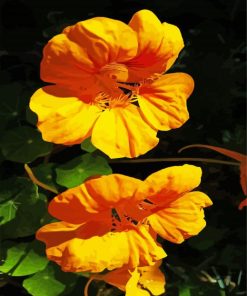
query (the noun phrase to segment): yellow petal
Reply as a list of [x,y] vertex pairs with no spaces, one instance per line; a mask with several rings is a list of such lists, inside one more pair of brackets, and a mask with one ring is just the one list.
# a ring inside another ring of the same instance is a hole
[[165,23],[163,25],[156,16],[155,14],[148,10],[141,10],[134,14],[128,25],[137,33],[138,43],[138,52],[136,57],[127,63],[130,69],[130,80],[136,80],[146,78],[155,73],[162,73],[168,70],[177,57],[184,45],[180,30],[176,26]]
[[189,116],[187,108],[186,101],[193,91],[194,85],[193,79],[188,74],[182,73],[173,73],[162,76],[157,80],[149,84],[145,84],[140,88],[138,98],[138,102],[140,106],[141,110],[146,121],[154,128],[160,130],[166,131],[172,129],[177,128],[181,126],[188,120]]
[[180,31],[178,27],[174,25],[165,22],[161,25],[163,25],[163,29],[164,37],[161,51],[167,52],[167,54],[169,57],[166,63],[166,72],[171,67],[177,58],[181,50],[183,49],[184,45],[183,39]]
[[162,248],[158,246],[149,233],[147,227],[141,226],[138,228],[127,229],[121,232],[109,232],[105,234],[99,233],[97,225],[100,226],[99,222],[94,223],[88,222],[86,227],[88,230],[92,229],[89,236],[87,230],[85,233],[84,229],[77,228],[76,233],[73,227],[71,236],[67,235],[63,237],[66,225],[62,224],[60,234],[58,222],[44,226],[37,232],[37,238],[45,242],[47,247],[46,252],[48,259],[54,261],[61,266],[64,271],[75,272],[91,271],[92,272],[100,272],[106,269],[110,270],[121,267],[125,265],[132,269],[138,266],[148,265],[152,264],[166,256]]
[[106,215],[107,211],[110,211],[114,207],[118,208],[118,204],[122,205],[134,200],[134,194],[137,189],[143,182],[137,179],[118,174],[114,174],[107,176],[103,176],[86,181],[84,184],[68,190],[55,197],[49,204],[49,213],[58,219],[71,223],[81,223],[90,219],[96,219],[95,216],[101,219]]
[[[135,56],[137,51],[137,42],[136,33],[127,25],[120,21],[103,17],[97,17],[80,22],[72,26],[66,27],[63,33],[67,35],[69,39],[85,49],[90,59],[98,69],[109,63],[116,62],[123,62]],[[124,41],[128,39],[128,43]]]
[[126,292],[125,296],[134,296],[132,295],[139,296],[150,296],[150,293],[148,291],[141,289],[138,285],[140,277],[140,275],[138,271],[136,269],[135,271],[131,273],[131,277],[127,283],[126,286]]
[[178,198],[183,194],[192,190],[200,184],[202,172],[200,168],[195,166],[185,164],[187,165],[169,167],[156,172],[147,177],[144,182],[144,186],[140,186],[136,193],[135,199],[138,199],[138,195],[142,196],[145,195],[147,199],[155,204],[160,205],[164,205],[176,200]]
[[140,274],[139,284],[144,288],[149,290],[153,295],[160,295],[164,293],[165,291],[165,277],[164,275],[159,268],[161,261],[157,261],[153,266],[147,266],[138,268],[138,271]]
[[124,108],[114,108],[103,112],[93,128],[91,140],[94,146],[101,150],[111,158],[129,157],[130,158],[136,157],[145,153],[150,150],[158,144],[158,140],[156,137],[157,132],[144,122],[140,114],[139,108],[133,105],[130,105]]
[[148,222],[154,230],[158,234],[165,239],[175,243],[181,243],[188,237],[196,235],[205,227],[206,223],[204,219],[204,213],[203,208],[212,205],[212,202],[207,195],[201,192],[196,191],[185,194],[181,197],[173,201],[161,210],[147,218]]
[[80,143],[86,138],[89,137],[93,126],[100,113],[100,109],[94,106],[84,103],[78,98],[68,94],[69,93],[56,86],[47,86],[36,91],[31,98],[30,105],[31,110],[35,112],[38,116],[38,127],[42,134],[44,140],[59,144],[70,145]]
[[123,291],[126,291],[126,295],[131,295],[129,296],[138,295],[145,295],[149,296],[149,291],[154,295],[160,295],[164,293],[165,278],[163,274],[159,268],[161,261],[159,261],[154,264],[155,265],[142,267],[137,268],[132,272],[125,267],[118,269],[112,271],[103,275],[96,276],[96,279],[103,280],[108,283],[118,288]]

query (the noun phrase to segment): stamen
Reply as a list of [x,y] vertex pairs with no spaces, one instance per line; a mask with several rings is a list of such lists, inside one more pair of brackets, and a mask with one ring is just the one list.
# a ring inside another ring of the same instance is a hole
[[93,103],[96,105],[103,111],[108,110],[106,109],[111,109],[115,107],[125,107],[132,103],[137,101],[137,97],[131,92],[126,93],[128,94],[122,93],[115,97],[111,95],[104,93],[106,92],[101,92],[95,98]]

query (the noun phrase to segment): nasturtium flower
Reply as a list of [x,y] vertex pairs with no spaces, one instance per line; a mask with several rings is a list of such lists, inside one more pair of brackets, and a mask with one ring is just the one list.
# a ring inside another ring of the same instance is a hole
[[144,181],[118,174],[98,177],[88,180],[78,187],[72,188],[58,195],[50,202],[48,210],[50,214],[61,221],[46,225],[39,229],[36,236],[40,240],[46,242],[46,253],[48,258],[61,266],[64,271],[78,272],[89,271],[98,273],[106,269],[111,270],[124,267],[130,270],[141,267],[154,265],[158,261],[166,256],[165,252],[156,241],[157,234],[170,241],[180,244],[184,239],[197,234],[204,228],[205,224],[203,208],[213,204],[208,196],[200,191],[191,191],[200,184],[201,174],[201,169],[191,165],[184,165],[167,168],[152,174]]
[[96,279],[103,280],[108,283],[120,289],[121,290],[126,292],[125,296],[141,296],[160,295],[165,292],[165,279],[164,275],[159,268],[161,261],[157,261],[154,266],[147,266],[134,269],[136,270],[131,271],[127,269],[123,268],[117,269],[107,273],[103,275],[97,275],[92,277]]
[[120,21],[103,17],[97,17],[79,22],[64,29],[62,33],[52,38],[44,48],[41,64],[41,79],[52,84],[39,89],[33,95],[30,102],[30,107],[38,116],[38,127],[46,141],[67,145],[78,144],[90,136],[93,145],[112,158],[127,157],[136,157],[147,152],[158,144],[157,130],[167,131],[181,126],[189,118],[186,102],[193,90],[194,84],[193,79],[186,73],[175,73],[163,75],[173,64],[184,45],[180,31],[176,26],[166,23],[161,23],[157,17],[149,10],[141,10],[134,14],[128,25]]

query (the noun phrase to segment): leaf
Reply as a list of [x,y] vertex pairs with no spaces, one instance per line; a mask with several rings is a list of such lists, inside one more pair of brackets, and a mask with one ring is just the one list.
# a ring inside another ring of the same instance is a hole
[[214,245],[221,240],[226,237],[226,233],[228,232],[228,229],[219,229],[214,227],[208,226],[207,227],[203,229],[201,233],[196,236],[189,239],[188,242],[189,245],[194,248],[201,251],[206,250]]
[[55,181],[56,177],[55,170],[55,164],[53,163],[48,163],[46,164],[40,164],[40,165],[36,167],[32,167],[32,171],[36,178],[43,183],[55,189],[58,187]]
[[[65,273],[60,270],[55,264],[49,263],[46,268],[46,269],[39,272],[34,275],[23,281],[23,286],[31,295],[36,296],[57,296],[64,295],[63,291],[64,292],[70,290],[75,286],[78,276],[74,274],[70,273]],[[83,286],[82,289],[83,292]]]
[[1,231],[0,231],[2,239],[11,238],[22,237],[34,234],[37,229],[41,226],[41,220],[45,213],[46,213],[47,201],[45,196],[41,194],[38,194],[37,186],[32,183],[29,179],[21,177],[16,178],[12,178],[7,180],[0,181],[0,219]]
[[23,95],[24,91],[25,91],[22,85],[23,84],[18,83],[14,82],[16,83],[12,83],[0,86],[1,99],[0,100],[0,119],[1,127],[5,127],[7,123],[18,118],[28,104],[29,98],[27,95]]
[[244,245],[240,247],[232,244],[229,244],[222,249],[219,256],[217,264],[228,267],[231,269],[236,268],[234,269],[239,269],[244,268],[244,262],[243,257],[244,259],[245,255]]
[[190,288],[184,286],[180,286],[179,289],[179,296],[191,296],[190,289]]
[[23,243],[17,244],[14,242],[4,242],[2,245],[2,252],[0,253],[6,252],[6,258],[3,257],[4,254],[1,254],[1,261],[4,263],[0,267],[0,271],[4,273],[8,273],[8,275],[15,276],[23,276],[32,274],[37,272],[45,268],[48,263],[48,261],[45,255],[44,245],[37,241],[34,241],[30,243]]
[[41,156],[47,155],[51,151],[53,144],[43,141],[40,133],[36,130],[30,127],[23,126],[8,130],[4,132],[1,138],[1,142],[0,146],[2,150],[3,156],[8,160],[23,163],[28,163],[32,161]]
[[89,138],[85,139],[81,144],[81,149],[87,152],[91,153],[95,151],[96,150],[98,149],[91,143],[91,139]]
[[111,174],[112,171],[106,160],[102,157],[98,156],[94,156],[88,153],[81,156],[77,157],[63,165],[59,166],[56,170],[57,176],[57,183],[68,188],[71,188],[79,185],[85,181],[89,177],[97,175],[104,175]]

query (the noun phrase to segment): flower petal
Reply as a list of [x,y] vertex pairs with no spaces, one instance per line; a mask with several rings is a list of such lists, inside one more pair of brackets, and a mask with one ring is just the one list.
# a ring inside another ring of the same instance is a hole
[[96,276],[96,279],[103,280],[108,283],[118,288],[123,291],[126,291],[126,295],[141,295],[139,296],[145,295],[149,296],[149,291],[154,295],[159,295],[164,293],[165,278],[163,274],[159,268],[161,261],[157,261],[153,266],[149,266],[141,267],[137,268],[132,272],[125,267],[118,269],[112,271],[103,275]]
[[150,150],[158,144],[158,138],[156,138],[157,132],[144,122],[142,118],[138,106],[130,105],[124,108],[113,108],[113,109],[104,111],[94,126],[91,139],[94,146],[101,150],[111,158],[115,158],[126,157],[133,158],[145,153]]
[[126,292],[125,296],[133,296],[131,295],[140,296],[150,296],[150,293],[147,291],[139,287],[140,273],[136,270],[131,273],[131,276],[129,280],[126,285]]
[[173,73],[162,76],[157,80],[149,84],[145,84],[140,88],[138,98],[138,102],[140,106],[141,110],[146,121],[154,128],[160,130],[166,131],[172,129],[177,128],[181,126],[188,120],[189,116],[186,104],[187,99],[191,94],[194,87],[194,83],[192,77],[187,74],[183,73]]
[[64,271],[75,272],[91,271],[92,272],[100,272],[107,268],[109,270],[121,267],[125,265],[132,269],[138,266],[150,265],[166,256],[162,248],[158,246],[149,233],[147,227],[141,226],[138,228],[134,228],[120,232],[109,232],[105,234],[99,234],[98,227],[100,223],[93,224],[89,222],[86,229],[94,229],[91,232],[91,237],[85,236],[84,231],[77,230],[76,235],[73,227],[71,237],[65,236],[64,242],[62,240],[65,225],[61,222],[61,226],[62,236],[59,230],[59,223],[53,223],[42,227],[37,233],[37,239],[44,241],[47,246],[46,252],[48,259],[54,261],[61,266]]
[[202,173],[201,168],[191,165],[187,165],[169,167],[156,172],[147,177],[144,181],[143,186],[140,186],[135,195],[135,198],[141,200],[141,196],[146,196],[147,199],[158,206],[162,206],[167,205],[172,202],[181,197],[181,195],[190,191],[197,187],[200,183]]
[[165,291],[165,277],[164,275],[159,268],[160,264],[161,266],[161,261],[157,261],[153,266],[147,266],[139,268],[138,269],[138,270],[140,274],[139,284],[144,288],[148,290],[153,294],[151,295],[160,295],[164,293]]
[[100,113],[100,109],[94,106],[82,102],[79,98],[69,95],[69,92],[56,86],[46,86],[36,91],[33,95],[30,102],[30,107],[38,116],[38,127],[42,134],[44,140],[60,144],[69,145],[81,143],[85,138],[89,137],[93,126]]
[[172,202],[163,209],[148,217],[147,221],[151,226],[155,232],[165,239],[175,243],[181,243],[187,238],[191,236],[196,235],[205,227],[206,223],[204,219],[204,213],[203,208],[212,205],[212,202],[207,195],[201,192],[196,191],[187,193]]
[[243,200],[239,205],[239,210],[242,210],[243,208],[243,207],[247,206],[247,198]]
[[[120,21],[103,17],[94,17],[96,18],[89,19],[68,27],[64,29],[63,33],[67,35],[69,39],[77,44],[81,47],[84,48],[88,55],[90,60],[94,63],[95,67],[99,68],[111,62],[124,62],[134,57],[137,51],[137,42],[136,33],[126,24]],[[124,42],[124,40],[128,40],[128,42]]]
[[55,83],[57,84],[70,86],[73,85],[80,89],[80,86],[92,84],[94,81],[94,77],[93,75],[96,69],[92,61],[91,61],[85,48],[74,42],[68,38],[65,34],[60,34],[53,37],[47,44],[44,48],[43,53],[43,58],[41,62],[41,69],[40,74],[43,81]]
[[[96,219],[95,216],[101,219],[109,211],[114,207],[118,207],[119,204],[128,203],[131,199],[133,202],[135,190],[144,182],[137,179],[118,174],[113,174],[108,176],[103,176],[89,180],[77,187],[68,190],[55,197],[49,204],[49,213],[53,216],[64,221],[77,224],[82,223],[90,219]],[[107,215],[111,215],[111,213]]]
[[128,25],[137,33],[138,43],[138,52],[135,58],[127,63],[130,68],[130,77],[133,81],[143,79],[148,77],[155,73],[162,73],[170,68],[184,45],[180,30],[176,26],[165,23],[161,25],[161,23],[154,13],[148,10],[141,10],[134,14]]

